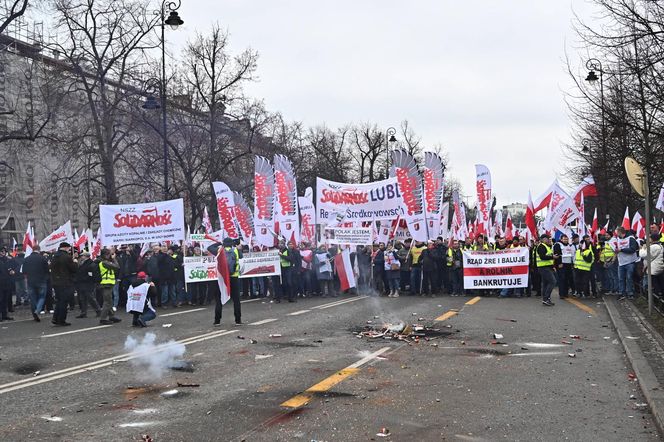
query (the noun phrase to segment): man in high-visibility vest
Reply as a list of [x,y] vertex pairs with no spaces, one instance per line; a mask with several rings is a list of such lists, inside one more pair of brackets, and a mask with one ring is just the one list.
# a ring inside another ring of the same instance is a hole
[[540,243],[537,247],[536,252],[536,262],[537,270],[541,278],[542,284],[542,303],[546,306],[553,306],[554,304],[551,300],[551,293],[556,284],[556,279],[554,271],[554,260],[558,259],[560,255],[554,254],[550,236],[546,234],[540,235]]
[[664,232],[661,231],[660,226],[659,226],[655,223],[654,223],[650,225],[650,234],[657,234],[659,238],[660,239],[658,239],[660,243],[664,243]]
[[120,269],[114,253],[109,249],[103,249],[98,260],[99,278],[99,285],[103,300],[103,304],[100,317],[100,324],[107,325],[120,322],[122,320],[114,316],[113,308],[113,288],[116,283],[116,276]]
[[[217,243],[208,247],[209,252],[216,256],[220,253],[225,253],[229,273],[230,291],[230,297],[233,302],[235,322],[236,325],[241,325],[241,310],[239,276],[239,261],[242,255],[231,238],[225,238],[222,244]],[[217,286],[217,290],[215,290],[213,295],[216,300],[215,309],[214,326],[219,326],[221,320],[222,312],[221,295]],[[220,246],[224,248],[219,250]]]
[[583,242],[580,243],[580,247],[576,250],[574,264],[576,285],[577,289],[578,297],[584,298],[590,296],[590,281],[591,269],[593,261],[593,256],[592,245],[589,239],[584,238]]
[[607,235],[602,236],[599,242],[600,252],[600,261],[604,268],[602,283],[602,288],[605,294],[611,295],[618,293],[618,264],[615,250],[611,243],[611,236]]

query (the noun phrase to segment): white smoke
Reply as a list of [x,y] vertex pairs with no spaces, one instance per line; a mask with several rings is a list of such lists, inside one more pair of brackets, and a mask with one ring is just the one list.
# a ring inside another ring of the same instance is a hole
[[126,350],[137,355],[129,361],[136,369],[138,379],[153,381],[161,378],[168,369],[173,366],[177,358],[180,358],[185,352],[185,346],[173,340],[160,344],[156,344],[156,334],[149,332],[140,341],[132,336],[127,336],[124,346]]

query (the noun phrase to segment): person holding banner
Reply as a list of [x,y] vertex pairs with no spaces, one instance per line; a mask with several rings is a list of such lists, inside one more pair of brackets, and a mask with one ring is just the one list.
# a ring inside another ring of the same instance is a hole
[[127,291],[127,301],[126,310],[133,315],[132,327],[147,327],[147,323],[156,317],[156,313],[149,299],[156,296],[156,289],[154,283],[150,283],[146,282],[147,277],[146,273],[141,271],[136,274],[136,278],[132,281]]
[[401,265],[396,252],[391,244],[388,244],[387,248],[384,253],[384,267],[388,284],[388,288],[389,292],[388,297],[395,298],[399,296],[400,269]]
[[[241,318],[240,284],[239,281],[239,262],[242,256],[237,247],[234,246],[233,239],[228,237],[223,240],[221,251],[220,244],[216,243],[208,247],[208,251],[219,258],[219,253],[224,253],[225,255],[230,286],[230,298],[233,302],[235,322],[236,325],[242,325]],[[212,294],[215,298],[215,313],[213,326],[219,326],[221,319],[223,306],[219,289],[212,291]],[[215,285],[219,288],[219,283]]]

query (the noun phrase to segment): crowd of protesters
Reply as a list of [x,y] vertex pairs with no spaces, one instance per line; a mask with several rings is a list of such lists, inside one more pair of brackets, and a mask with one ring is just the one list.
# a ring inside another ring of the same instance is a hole
[[[37,246],[27,258],[19,246],[11,255],[5,247],[0,247],[0,321],[13,320],[9,315],[19,305],[29,305],[34,319],[38,323],[45,314],[52,314],[52,323],[59,326],[70,325],[66,320],[67,312],[79,309],[78,318],[86,318],[92,311],[104,325],[120,322],[115,311],[130,305],[134,326],[142,326],[155,317],[156,309],[178,308],[184,305],[199,306],[215,303],[215,325],[219,324],[221,316],[220,290],[217,280],[185,284],[183,257],[218,253],[222,247],[226,255],[231,283],[230,296],[233,301],[236,324],[241,324],[240,298],[270,298],[271,303],[296,302],[298,297],[336,297],[343,293],[333,258],[341,251],[337,246],[279,243],[281,276],[239,278],[239,259],[251,249],[227,238],[223,243],[204,248],[195,243],[183,248],[178,245],[156,245],[143,253],[140,245],[125,245],[102,250],[97,259],[92,259],[89,252],[76,250],[64,242],[55,253],[41,252]],[[509,239],[498,236],[489,241],[483,234],[464,241],[436,239],[423,243],[408,239],[355,248],[350,256],[357,285],[349,291],[376,296],[396,297],[403,296],[475,295],[504,297],[540,296],[544,305],[552,306],[551,293],[556,286],[560,297],[596,297],[603,294],[632,298],[646,289],[647,251],[643,240],[637,240],[634,233],[618,227],[613,235],[600,234],[595,237],[558,234],[555,242],[546,234],[528,243],[522,235]],[[497,290],[465,290],[463,286],[463,250],[489,251],[528,246],[530,259],[529,287]],[[664,296],[664,238],[657,225],[650,226],[653,291]]]

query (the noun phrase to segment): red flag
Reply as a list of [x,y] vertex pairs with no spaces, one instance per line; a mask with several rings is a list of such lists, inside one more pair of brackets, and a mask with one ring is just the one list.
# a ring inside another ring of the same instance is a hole
[[513,240],[513,225],[510,213],[508,211],[507,213],[506,223],[505,232],[505,238],[508,242],[509,241]]
[[81,250],[84,245],[88,242],[87,230],[84,230],[75,242],[74,247],[79,251]]
[[633,230],[638,238],[645,239],[646,233],[645,225],[645,221],[637,210],[634,215],[631,226],[631,230]]
[[23,249],[25,253],[26,258],[32,253],[35,242],[30,226],[30,222],[28,222],[28,225],[23,240]]
[[626,207],[626,208],[622,223],[622,227],[626,230],[630,230],[631,226],[628,207]]
[[593,231],[591,232],[593,240],[595,243],[597,240],[597,236],[599,229],[597,213],[597,208],[595,208],[594,213],[591,229]]
[[538,238],[537,231],[537,227],[534,215],[535,212],[530,191],[528,197],[528,202],[525,217],[525,223],[533,238]]
[[578,203],[581,199],[581,196],[598,196],[597,190],[593,176],[589,175],[589,176],[585,177],[579,185],[575,191],[573,195],[574,200]]
[[339,279],[340,283],[340,287],[342,291],[345,291],[356,286],[355,279],[350,259],[350,252],[348,249],[344,249],[341,253],[339,253],[334,257],[335,265],[335,270]]
[[217,256],[217,274],[221,300],[222,305],[226,303],[230,298],[230,277],[226,255],[224,247],[220,247]]
[[548,207],[551,200],[551,195],[552,197],[553,192],[557,185],[557,181],[554,181],[552,185],[536,200],[533,206],[533,213],[536,213],[543,209]]

